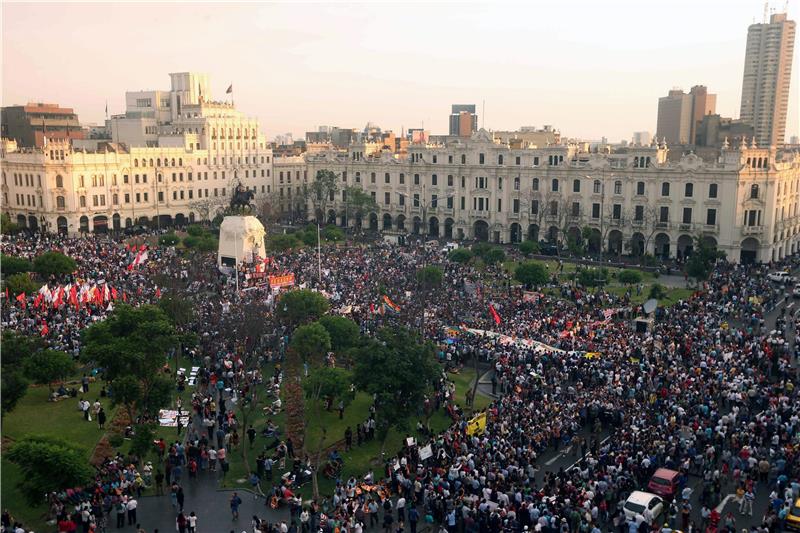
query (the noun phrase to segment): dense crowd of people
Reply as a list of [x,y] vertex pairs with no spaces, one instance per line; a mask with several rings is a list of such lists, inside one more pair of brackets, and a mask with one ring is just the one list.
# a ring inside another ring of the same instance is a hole
[[[548,292],[524,292],[499,265],[482,268],[446,261],[438,247],[376,245],[325,247],[320,278],[315,250],[303,249],[275,255],[259,265],[254,281],[270,274],[294,274],[296,284],[323,292],[330,300],[332,311],[352,318],[367,336],[386,325],[402,325],[421,332],[436,344],[444,366],[457,368],[474,357],[490,367],[494,399],[487,409],[486,430],[474,433],[459,408],[446,374],[435,384],[430,402],[447,409],[453,424],[441,434],[429,435],[423,426],[417,441],[387,461],[385,471],[337,481],[335,493],[323,501],[302,502],[295,487],[310,461],[269,418],[281,410],[282,360],[291,333],[273,319],[274,294],[264,282],[243,283],[237,294],[235,282],[217,271],[212,257],[186,259],[173,249],[150,246],[148,260],[131,268],[142,247],[104,239],[48,236],[2,243],[2,253],[30,258],[53,248],[77,259],[79,270],[65,280],[45,280],[52,286],[74,283],[109,284],[132,305],[156,301],[162,293],[178,292],[191,301],[196,314],[185,328],[199,334],[199,343],[190,356],[199,368],[190,406],[176,406],[190,414],[190,423],[174,446],[161,445],[167,472],[156,471],[169,488],[177,514],[176,529],[185,531],[190,521],[176,501],[183,482],[203,471],[226,472],[228,452],[260,435],[268,439],[250,482],[272,505],[289,504],[290,518],[270,521],[253,517],[252,531],[324,531],[357,532],[377,526],[387,531],[417,531],[423,524],[450,532],[539,531],[549,532],[736,531],[736,522],[749,513],[756,494],[770,494],[759,531],[779,531],[800,491],[800,401],[795,350],[780,341],[796,324],[781,310],[774,331],[767,331],[765,315],[782,301],[784,289],[766,279],[770,270],[798,266],[792,259],[773,265],[738,265],[719,261],[708,280],[690,298],[660,309],[642,333],[633,330],[630,319],[642,312],[629,298],[599,289],[584,289],[556,277]],[[105,302],[84,305],[36,306],[4,305],[3,326],[30,334],[49,325],[45,338],[52,347],[78,354],[81,329],[114,309]],[[55,511],[73,525],[86,512],[84,531],[136,498],[138,489],[157,483],[119,460],[103,467],[91,496],[60,495]],[[623,505],[631,491],[642,488],[660,466],[680,472],[680,496],[667,503],[661,518],[647,511],[626,515]],[[254,423],[243,424],[233,408],[240,394],[269,396],[272,408]],[[436,288],[421,287],[415,273],[430,263],[443,268],[443,282]],[[575,457],[574,466],[550,472],[540,457],[557,452]],[[736,500],[721,517],[714,509],[731,492]],[[687,491],[696,485],[702,508],[699,516]],[[367,439],[372,413],[355,435]],[[271,375],[261,375],[266,363],[275,363]],[[272,472],[292,471],[289,481]],[[385,295],[397,308],[381,305]]]

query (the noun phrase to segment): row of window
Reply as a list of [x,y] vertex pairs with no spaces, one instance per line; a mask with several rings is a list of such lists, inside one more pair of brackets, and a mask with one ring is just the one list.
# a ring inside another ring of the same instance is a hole
[[[284,173],[288,184],[291,183],[292,175],[292,171],[279,171],[279,182],[282,184],[284,181]],[[300,170],[295,170],[295,177],[298,181],[300,178]],[[307,182],[307,170],[303,170],[303,179]],[[374,172],[373,175],[374,178]]]
[[[141,162],[141,167],[154,166],[163,167],[176,166],[183,166],[183,162],[182,158],[174,159],[176,158],[169,159],[165,158],[162,166],[162,159],[158,158],[142,159],[134,158],[134,167],[139,167]],[[244,164],[249,165],[254,165],[258,164],[258,156],[244,156]],[[230,164],[243,164],[242,157],[234,158],[234,156],[230,156]],[[260,160],[261,164],[270,163],[270,156],[260,156]],[[221,164],[225,166],[228,162],[227,156],[221,156]],[[214,165],[217,165],[218,158],[213,156],[212,161]],[[203,166],[208,164],[208,158],[203,158],[202,162]],[[201,159],[197,157],[196,161],[197,165],[201,165]]]
[[[219,133],[219,138],[222,139],[228,138],[227,139],[242,139],[242,131],[240,128],[236,128],[234,138],[234,132],[233,128],[227,128],[227,138],[225,135],[225,128],[220,128]],[[256,129],[251,127],[249,138],[255,140],[257,137]],[[212,128],[211,139],[218,139],[218,133],[217,128]],[[244,139],[248,138],[248,131],[246,127],[244,130]]]
[[[226,188],[203,189],[197,189],[197,199],[210,198],[210,191],[213,191],[213,197],[226,196]],[[173,191],[172,196],[172,200],[193,200],[195,197],[193,188],[188,190]],[[106,194],[92,195],[92,205],[95,207],[102,207],[106,205]],[[134,193],[135,203],[149,202],[149,192]],[[66,208],[65,196],[56,196],[56,206],[60,211]],[[87,208],[87,196],[81,195],[78,200],[80,208]],[[111,195],[111,205],[119,205],[119,194],[115,193]],[[123,198],[125,204],[131,203],[132,193],[124,193]],[[164,191],[158,191],[158,202],[164,202],[165,198]],[[26,205],[20,202],[20,197],[26,195],[17,195],[17,205]],[[262,185],[261,192],[269,192],[269,186],[266,187]],[[258,191],[255,186],[248,190]]]
[[13,173],[13,177],[15,186],[26,186],[30,187],[34,186],[34,178],[36,178],[36,186],[41,188],[41,175],[38,174],[34,176],[33,174],[23,173]]

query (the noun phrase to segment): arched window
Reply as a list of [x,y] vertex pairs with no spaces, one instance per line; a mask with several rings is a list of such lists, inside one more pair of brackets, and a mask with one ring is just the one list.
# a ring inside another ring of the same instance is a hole
[[521,178],[518,177],[514,178],[514,190],[520,190],[520,179]]
[[92,186],[95,187],[98,185],[97,181],[97,177],[96,175],[92,175]]
[[138,161],[138,159],[134,159],[134,167],[138,167],[139,166]]
[[539,178],[533,178],[532,183],[532,190],[534,191],[538,191],[539,189]]
[[65,197],[63,196],[57,196],[56,201],[57,208],[62,209],[66,208],[65,207]]
[[498,156],[498,165],[503,165],[504,163],[504,158],[502,154],[501,154],[499,155]]
[[119,194],[115,193],[112,196],[112,203],[113,205],[117,205],[119,204],[118,195]]
[[153,164],[153,160],[152,157],[149,161],[149,166],[151,166],[152,168]]
[[79,186],[80,188],[84,188],[85,186],[84,176],[82,174],[79,178]]
[[757,184],[752,184],[751,187],[750,194],[750,198],[753,199],[757,199],[759,195],[759,185]]
[[157,166],[161,166],[161,159],[159,158],[157,158]]
[[56,178],[56,187],[59,188],[63,188],[63,178],[61,175],[57,175]]
[[171,161],[171,166],[173,166],[173,167],[177,165],[175,165],[175,161],[174,157]]
[[179,162],[178,164],[179,166],[183,166],[182,159],[183,158],[179,158]]
[[551,188],[552,192],[558,192],[559,188],[559,184],[558,179],[553,178],[551,182]]
[[573,192],[578,193],[580,192],[580,185],[581,187],[580,180],[578,179],[574,179],[573,184]]
[[614,186],[614,194],[617,195],[621,195],[622,193],[622,182],[620,181],[615,181]]
[[85,208],[86,206],[86,197],[84,196],[80,196],[79,200],[79,204],[81,208]]
[[600,181],[601,180],[595,180],[593,183],[593,193],[596,194],[600,194],[602,191],[602,185]]

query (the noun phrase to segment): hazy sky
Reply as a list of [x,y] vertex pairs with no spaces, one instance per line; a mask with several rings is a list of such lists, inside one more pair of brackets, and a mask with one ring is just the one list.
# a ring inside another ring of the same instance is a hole
[[[124,112],[124,90],[169,89],[169,72],[194,71],[209,73],[213,94],[220,99],[231,82],[237,108],[259,118],[268,138],[285,131],[300,136],[322,124],[362,128],[369,120],[394,131],[423,125],[434,133],[447,133],[449,108],[452,103],[484,104],[486,129],[514,129],[524,125],[553,125],[570,137],[628,139],[635,130],[656,131],[657,99],[671,88],[702,84],[718,95],[717,112],[738,118],[747,25],[762,18],[763,3],[755,0],[558,0],[521,3],[255,3],[245,4],[161,3],[115,4],[2,4],[2,105],[44,100],[75,108],[83,122],[102,122],[107,99],[110,113]],[[796,44],[786,137],[799,133],[800,44]],[[788,11],[795,21],[800,17],[800,0],[790,0]],[[772,3],[782,11],[783,1]]]

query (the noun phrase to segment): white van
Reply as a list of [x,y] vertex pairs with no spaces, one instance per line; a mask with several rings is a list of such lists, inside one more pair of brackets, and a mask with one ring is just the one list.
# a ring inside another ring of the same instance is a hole
[[767,276],[769,280],[777,283],[786,284],[794,280],[793,279],[789,272],[785,271],[778,271],[771,273]]
[[626,520],[633,520],[638,513],[647,518],[644,510],[650,509],[654,521],[664,510],[664,504],[662,498],[655,494],[642,491],[634,491],[627,499],[623,507]]

